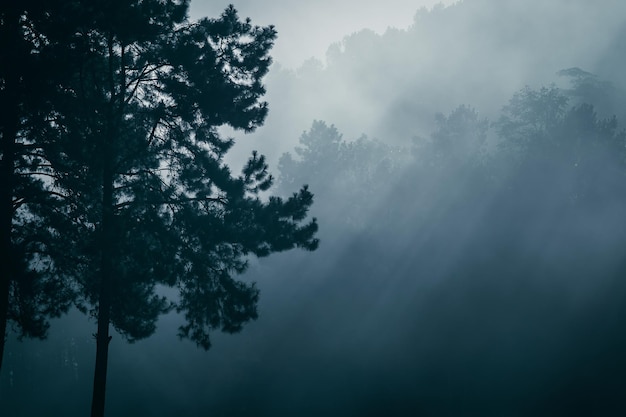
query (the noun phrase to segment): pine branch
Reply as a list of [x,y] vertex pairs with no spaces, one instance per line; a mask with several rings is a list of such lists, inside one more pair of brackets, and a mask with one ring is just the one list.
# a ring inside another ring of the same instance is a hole
[[228,200],[224,198],[220,197],[187,197],[189,198],[169,199],[158,200],[132,201],[127,201],[113,206],[114,209],[118,209],[126,207],[135,205],[139,206],[144,205],[148,205],[152,206],[159,205],[167,205],[174,206],[186,204],[192,202],[204,202],[219,203],[224,206],[228,204]]

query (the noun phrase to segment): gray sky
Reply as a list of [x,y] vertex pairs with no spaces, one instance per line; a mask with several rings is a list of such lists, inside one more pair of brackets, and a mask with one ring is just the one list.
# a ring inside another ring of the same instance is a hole
[[273,24],[278,32],[278,38],[272,53],[275,61],[286,67],[297,68],[304,61],[312,56],[323,60],[328,46],[334,42],[340,41],[345,36],[365,28],[371,29],[382,34],[388,27],[405,28],[411,24],[416,11],[423,7],[430,8],[439,3],[446,5],[456,2],[451,0],[440,1],[436,0],[389,0],[385,1],[327,0],[310,1],[300,0],[256,0],[230,1],[196,0],[191,2],[191,17],[195,19],[203,17],[216,17],[231,2],[240,13],[240,17],[250,17],[254,24],[263,25]]

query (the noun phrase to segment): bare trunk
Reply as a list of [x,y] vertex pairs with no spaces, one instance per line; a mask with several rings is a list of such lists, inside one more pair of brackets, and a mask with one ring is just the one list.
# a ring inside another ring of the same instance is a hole
[[[110,268],[105,268],[103,264],[102,273],[101,282],[96,340],[96,356],[94,376],[92,404],[91,417],[100,417],[104,416],[105,399],[108,359],[108,350],[110,339],[109,333],[110,317]],[[105,254],[103,253],[103,263],[111,265],[109,260],[104,259]]]
[[102,148],[103,167],[102,172],[102,207],[100,253],[101,253],[99,298],[98,305],[98,331],[96,335],[96,358],[94,378],[91,417],[104,417],[108,360],[108,350],[111,337],[109,333],[113,284],[114,246],[115,242],[114,223],[114,177],[115,143],[117,134],[115,105],[116,101],[114,67],[113,35],[110,33],[108,40],[109,69],[108,80],[109,84],[110,100],[107,117],[106,131]]
[[91,417],[103,417],[104,414],[108,358],[108,350],[110,339],[109,331],[110,319],[112,283],[112,267],[113,257],[112,250],[113,240],[112,236],[113,218],[113,197],[112,193],[113,183],[110,167],[105,167],[103,175],[103,211],[101,227],[101,263],[100,268],[101,272],[99,294],[96,342],[96,356],[93,391]]

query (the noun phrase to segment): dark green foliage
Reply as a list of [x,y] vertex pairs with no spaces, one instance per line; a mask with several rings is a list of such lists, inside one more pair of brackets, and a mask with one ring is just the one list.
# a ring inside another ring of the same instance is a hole
[[[63,66],[53,54],[56,33],[47,31],[52,27],[51,22],[58,18],[63,6],[62,2],[29,2],[9,2],[0,6],[0,129],[0,234],[2,240],[0,251],[2,257],[0,271],[0,366],[2,361],[7,320],[12,321],[19,335],[42,338],[46,336],[49,317],[56,317],[67,310],[73,300],[74,288],[64,275],[58,273],[54,255],[62,251],[55,238],[63,221],[58,212],[60,205],[59,194],[49,189],[51,170],[38,138],[54,111],[53,100],[56,81],[61,78]],[[45,73],[50,77],[41,77]]]
[[[222,161],[234,140],[221,137],[217,129],[224,125],[249,133],[262,124],[268,112],[262,81],[271,63],[269,52],[276,35],[273,27],[258,27],[240,18],[232,5],[218,18],[187,21],[188,1],[135,1],[61,2],[28,10],[6,5],[1,9],[3,40],[18,42],[17,53],[6,43],[0,49],[3,61],[18,64],[0,67],[0,99],[9,112],[2,118],[2,180],[11,186],[2,196],[3,227],[13,222],[11,240],[3,241],[3,251],[18,260],[2,273],[2,293],[11,298],[5,310],[26,335],[44,336],[47,316],[59,315],[71,302],[98,319],[93,415],[103,415],[110,323],[131,342],[152,335],[159,316],[175,309],[187,318],[179,333],[208,350],[210,330],[236,331],[255,317],[258,292],[253,284],[238,282],[234,276],[246,270],[248,255],[264,256],[296,247],[313,250],[318,246],[316,220],[305,220],[313,199],[306,186],[288,199],[261,196],[273,185],[263,156],[254,153],[238,177]],[[40,62],[50,66],[46,81],[33,80],[27,70]],[[178,288],[178,295],[166,299],[161,288]]]
[[[267,104],[259,100],[265,91],[261,81],[271,63],[268,52],[276,35],[272,27],[260,28],[239,19],[232,5],[217,19],[205,19],[192,23],[184,21],[186,4],[165,3],[173,12],[161,8],[161,4],[114,2],[110,5],[86,5],[84,31],[75,34],[72,53],[77,64],[71,79],[62,88],[63,97],[45,139],[47,157],[53,162],[56,191],[64,196],[64,215],[72,220],[75,232],[67,241],[74,258],[73,271],[82,289],[83,307],[91,306],[94,315],[98,310],[102,279],[111,280],[111,321],[130,341],[151,335],[158,316],[174,308],[185,313],[192,323],[180,332],[208,349],[208,331],[215,327],[232,332],[256,316],[257,291],[235,281],[230,275],[245,271],[247,254],[262,256],[296,247],[315,249],[315,221],[300,226],[313,199],[306,187],[287,200],[272,197],[264,202],[259,195],[273,184],[263,157],[255,153],[237,178],[222,161],[233,140],[220,138],[216,128],[226,124],[250,132],[262,123],[267,113]],[[156,295],[158,285],[180,287],[181,298],[168,301]],[[112,264],[110,277],[102,278],[99,263],[105,249]],[[130,21],[119,17],[140,13]],[[105,219],[108,210],[113,216]]]
[[28,211],[20,209],[16,211],[13,221],[12,240],[13,238],[12,252],[6,257],[13,269],[10,274],[12,281],[8,318],[17,325],[16,329],[21,337],[29,337],[46,338],[48,326],[47,318],[58,317],[67,311],[75,299],[76,289],[67,275],[59,274],[60,266],[56,261],[61,258],[61,254],[65,249],[58,240],[58,234],[63,225],[55,212],[58,207],[58,201],[50,200],[46,194],[41,193],[38,198],[31,196],[23,197],[30,207]]

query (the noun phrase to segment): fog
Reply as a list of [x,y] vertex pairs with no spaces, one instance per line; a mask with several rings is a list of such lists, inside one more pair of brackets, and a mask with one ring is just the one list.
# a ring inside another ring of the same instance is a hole
[[267,99],[271,105],[269,118],[252,138],[242,138],[232,156],[242,158],[252,149],[259,149],[275,163],[279,155],[288,150],[314,118],[336,124],[350,139],[363,134],[396,143],[407,143],[415,136],[427,136],[433,128],[434,114],[438,112],[448,113],[461,103],[471,105],[487,116],[494,116],[514,92],[527,85],[535,87],[564,81],[555,74],[562,69],[578,67],[619,84],[615,51],[624,22],[617,10],[623,6],[617,1],[606,2],[601,9],[581,1],[561,2],[471,1],[455,3],[445,9],[442,5],[416,10],[408,26],[390,24],[390,28],[373,30],[366,26],[357,31],[351,28],[340,35],[328,46],[323,55],[309,54],[305,62],[283,64],[279,55],[267,79]]
[[[161,318],[154,336],[129,345],[116,333],[111,341],[106,411],[108,415],[315,416],[496,416],[623,415],[625,390],[626,260],[626,134],[626,81],[622,70],[626,56],[626,2],[606,0],[600,4],[582,0],[468,0],[439,4],[400,0],[366,4],[359,2],[242,2],[234,6],[256,24],[274,24],[278,31],[274,61],[265,83],[270,112],[265,125],[252,133],[228,132],[238,141],[226,161],[238,168],[253,149],[266,155],[277,182],[268,194],[289,195],[306,183],[315,195],[312,213],[319,220],[321,245],[316,252],[292,251],[250,261],[250,269],[239,278],[256,282],[260,289],[259,318],[234,335],[215,333],[208,353],[175,336],[182,319],[174,313]],[[5,416],[50,415],[83,415],[88,413],[95,351],[94,324],[76,311],[53,321],[47,341],[9,339],[0,381],[0,409]],[[192,1],[193,18],[217,15],[228,3]]]
[[[345,36],[366,28],[382,33],[390,27],[405,28],[411,25],[413,16],[418,8],[429,8],[437,4],[449,4],[453,1],[420,0],[416,1],[402,0],[393,0],[385,3],[373,2],[360,2],[352,0],[346,0],[339,2],[326,0],[311,2],[300,0],[257,1],[245,0],[234,4],[242,16],[248,16],[258,25],[274,25],[280,35],[273,49],[273,58],[284,67],[296,69],[307,59],[314,57],[323,60],[329,44],[339,41]],[[226,1],[211,1],[199,0],[191,2],[191,13],[194,18],[219,15],[230,2]]]

